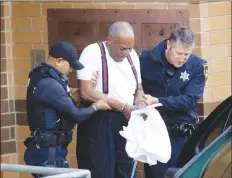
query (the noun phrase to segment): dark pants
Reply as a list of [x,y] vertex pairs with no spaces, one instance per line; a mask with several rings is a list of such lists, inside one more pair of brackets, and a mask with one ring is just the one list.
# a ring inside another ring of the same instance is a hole
[[83,169],[87,169],[91,171],[91,178],[130,178],[132,172],[133,166],[133,159],[129,158],[125,150],[126,140],[118,132],[123,129],[123,126],[127,126],[128,122],[125,118],[120,112],[104,111],[97,111],[89,120],[85,121],[78,125],[77,150],[77,156],[78,164],[79,168]]
[[145,178],[164,178],[164,175],[167,169],[171,167],[175,167],[176,162],[179,155],[185,143],[188,139],[187,137],[183,138],[180,138],[176,139],[170,138],[172,150],[171,158],[166,164],[158,162],[156,165],[152,166],[150,166],[147,164],[144,165],[145,174]]
[[[24,154],[24,160],[27,165],[38,166],[46,166],[45,164],[48,159],[48,154],[49,152],[47,147],[44,147],[37,149],[35,146],[31,145],[29,146],[28,146]],[[68,167],[68,164],[66,164],[67,148],[63,148],[58,146],[56,147],[56,151],[55,166],[58,167]],[[32,173],[33,177],[38,178],[43,176],[41,175],[33,174]]]

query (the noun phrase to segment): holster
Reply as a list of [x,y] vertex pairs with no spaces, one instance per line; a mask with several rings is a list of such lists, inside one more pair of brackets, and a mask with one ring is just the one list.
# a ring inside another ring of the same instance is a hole
[[[56,132],[46,131],[36,131],[32,133],[32,137],[27,138],[24,142],[25,146],[27,147],[34,146],[38,149],[41,147],[48,147],[48,159],[44,164],[44,166],[52,167],[56,167],[57,166],[56,159],[56,152],[57,146],[67,147],[68,145],[72,140],[72,131],[64,132],[54,131]],[[65,166],[67,166],[66,164]]]
[[73,132],[71,131],[64,132],[54,131],[55,132],[49,131],[38,131],[33,133],[32,132],[32,137],[27,138],[24,142],[24,144],[27,148],[30,144],[38,145],[36,146],[43,147],[54,147],[56,146],[67,147],[68,145],[72,140],[72,136]]

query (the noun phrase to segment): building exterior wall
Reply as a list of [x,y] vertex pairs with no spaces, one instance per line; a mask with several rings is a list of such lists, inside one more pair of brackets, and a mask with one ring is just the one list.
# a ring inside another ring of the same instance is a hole
[[[1,6],[1,150],[1,162],[8,163],[25,164],[23,160],[23,154],[25,150],[23,140],[30,135],[26,120],[26,107],[25,103],[28,74],[31,69],[31,49],[42,49],[46,51],[46,57],[48,53],[47,8],[63,8],[70,9],[74,8],[95,9],[188,9],[190,13],[190,28],[194,31],[196,39],[196,47],[194,53],[207,60],[209,64],[209,74],[204,94],[199,103],[199,113],[202,118],[206,117],[220,102],[231,94],[231,2],[198,3],[197,0],[191,2],[196,4],[187,3],[184,0],[170,3],[166,1],[162,3],[157,2],[137,2],[133,1],[123,2],[92,2],[63,1],[55,2],[29,1],[23,2],[4,2]],[[76,132],[74,131],[73,141],[69,146],[69,151],[68,160],[72,168],[77,166],[75,153],[76,143]],[[27,174],[3,172],[3,177],[32,177]],[[139,177],[143,178],[143,171],[139,171]],[[139,169],[142,170],[143,166],[139,163]]]
[[[8,61],[12,61],[11,49],[12,43],[11,45],[10,32],[9,34],[10,29],[10,25],[9,20],[11,17],[10,9],[11,3],[5,3],[1,2],[1,163],[17,164],[17,156],[18,156],[16,148],[16,139],[15,126],[16,128],[15,116],[14,101],[10,94],[10,90],[13,84],[12,78],[13,72],[13,66],[8,66]],[[3,174],[9,177],[17,177],[18,173],[11,172],[12,173]]]

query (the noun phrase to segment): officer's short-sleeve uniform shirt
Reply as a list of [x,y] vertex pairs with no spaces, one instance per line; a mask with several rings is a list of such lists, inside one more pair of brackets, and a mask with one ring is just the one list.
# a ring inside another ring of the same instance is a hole
[[[126,102],[132,106],[134,99],[134,95],[137,87],[136,80],[130,65],[126,58],[121,62],[115,62],[111,57],[104,42],[103,42],[105,49],[108,68],[108,83],[109,91],[108,96],[117,100],[121,102]],[[77,75],[78,79],[83,80],[90,80],[94,72],[98,72],[98,76],[97,81],[95,88],[97,91],[102,92],[102,65],[101,52],[97,42],[86,47],[83,51],[80,57],[80,61],[85,67],[84,69],[77,71]],[[140,64],[139,59],[136,52],[132,49],[130,56],[135,67],[137,72],[138,78],[138,83],[141,83]]]

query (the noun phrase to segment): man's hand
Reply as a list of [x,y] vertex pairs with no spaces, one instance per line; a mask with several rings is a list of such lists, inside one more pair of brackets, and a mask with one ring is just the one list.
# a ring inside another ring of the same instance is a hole
[[111,110],[112,108],[108,105],[107,100],[108,99],[102,99],[98,101],[92,104],[94,105],[92,106],[96,107],[97,110]]
[[159,103],[159,99],[155,97],[150,96],[152,95],[146,95],[145,93],[144,98],[147,100],[145,101],[147,105],[151,105],[154,104]]
[[134,102],[134,105],[137,106],[142,107],[146,107],[147,106],[146,99],[145,97],[141,97],[137,98]]
[[124,107],[123,111],[122,112],[124,116],[125,116],[127,120],[129,120],[131,116],[131,112],[134,110],[139,109],[144,107],[132,106],[126,104]]
[[122,112],[123,114],[126,118],[128,121],[130,118],[132,110],[133,112],[133,107],[126,104]]
[[94,72],[92,75],[90,82],[91,82],[93,89],[95,87],[97,82],[97,78],[99,77],[98,74],[98,72]]

